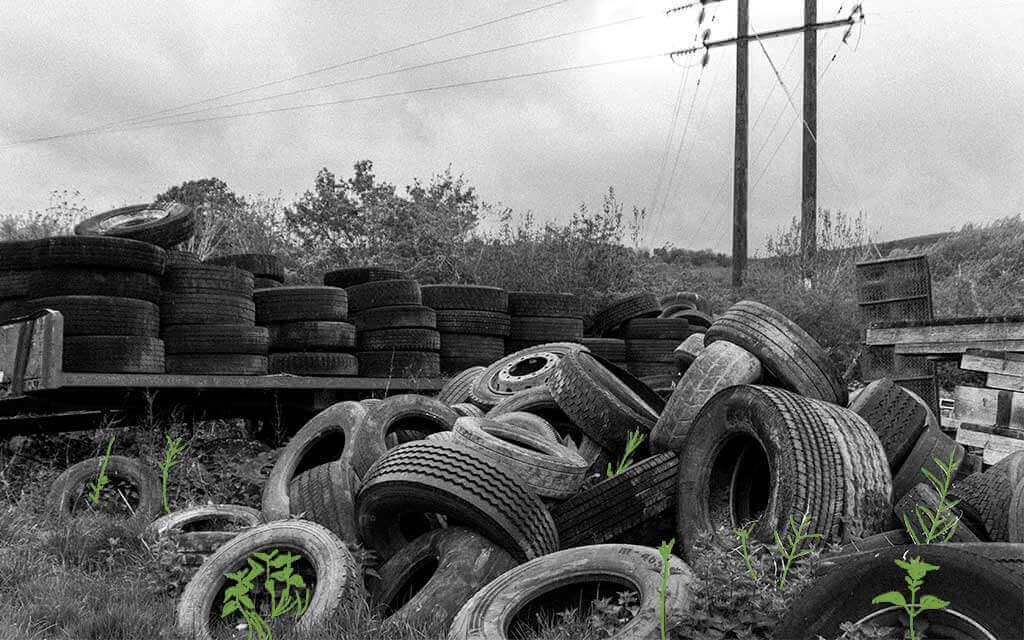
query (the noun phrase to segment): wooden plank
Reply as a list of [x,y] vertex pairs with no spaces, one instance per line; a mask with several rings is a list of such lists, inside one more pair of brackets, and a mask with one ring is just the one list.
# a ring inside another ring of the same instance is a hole
[[990,465],[995,464],[1007,456],[1017,451],[1024,450],[1024,439],[976,430],[977,425],[966,424],[957,429],[956,441],[962,445],[983,448],[983,464]]
[[[983,343],[994,344],[1010,342],[1024,344],[1024,321],[1016,320],[1008,320],[1003,322],[977,322],[969,324],[931,324],[916,326],[884,327],[869,327],[866,331],[866,343],[870,345],[940,343]],[[980,349],[1001,350],[1015,350],[997,347],[979,346]]]
[[896,354],[902,355],[927,356],[953,358],[960,356],[969,350],[982,349],[1005,351],[1024,351],[1024,340],[996,340],[994,341],[955,341],[907,343],[896,344],[894,348]]
[[1024,378],[1018,376],[989,373],[986,378],[986,386],[993,389],[1006,390],[1018,392],[1024,392]]
[[117,411],[82,410],[36,415],[0,416],[0,436],[6,436],[24,433],[33,434],[44,432],[78,431],[98,428],[107,424],[115,424],[122,414]]
[[27,392],[59,386],[61,382],[63,335],[63,316],[57,311],[43,311],[0,326],[0,399],[21,397]]
[[955,405],[954,418],[969,423],[981,425],[1024,426],[1024,394],[1003,390],[963,386],[956,386],[954,390]]
[[1015,376],[1024,378],[1024,353],[1011,353],[971,349],[963,354],[960,365],[961,369],[992,374]]
[[133,388],[202,389],[324,390],[367,391],[402,390],[433,391],[439,390],[443,384],[443,380],[436,378],[413,379],[401,378],[331,377],[311,377],[282,374],[250,376],[214,375],[89,373],[64,372],[63,388]]

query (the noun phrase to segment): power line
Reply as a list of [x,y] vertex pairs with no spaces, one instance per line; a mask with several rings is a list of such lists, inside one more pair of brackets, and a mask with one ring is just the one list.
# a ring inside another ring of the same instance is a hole
[[[78,137],[103,133],[133,131],[227,120],[269,114],[297,111],[370,101],[446,90],[456,88],[485,85],[505,81],[529,78],[571,71],[584,70],[659,58],[666,56],[668,52],[658,53],[561,67],[453,83],[328,101],[238,113],[167,122],[132,125],[117,129],[71,134],[62,137]],[[19,143],[0,145],[0,149],[12,147]]]
[[85,129],[55,135],[17,141],[7,144],[17,144],[48,141],[65,137],[69,134],[84,134],[128,124],[180,110],[240,95],[261,89],[286,83],[295,80],[323,73],[405,50],[511,20],[528,15],[566,3],[572,0],[556,0],[535,7],[405,44],[300,73],[225,93],[163,109],[145,114]]
[[689,75],[690,67],[686,66],[681,74],[679,85],[676,92],[675,105],[664,151],[659,156],[661,159],[648,209],[653,215],[655,206],[658,200],[658,196],[660,191],[672,146],[672,142],[675,136],[685,91],[685,86]]

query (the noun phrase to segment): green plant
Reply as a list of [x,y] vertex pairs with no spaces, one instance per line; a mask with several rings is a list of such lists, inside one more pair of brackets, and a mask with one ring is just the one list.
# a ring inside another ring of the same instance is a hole
[[906,572],[904,579],[908,587],[910,598],[909,603],[901,592],[893,591],[887,592],[872,598],[872,604],[889,604],[903,608],[908,617],[910,640],[917,640],[914,623],[916,617],[927,610],[940,610],[945,608],[951,603],[928,593],[917,600],[917,595],[923,585],[925,575],[931,571],[937,571],[941,567],[923,562],[918,555],[907,560],[898,559],[894,562]]
[[758,581],[758,576],[753,567],[751,561],[749,546],[748,545],[750,536],[757,521],[751,521],[745,528],[735,528],[732,530],[741,543],[741,550],[748,573],[753,581]]
[[662,542],[659,548],[659,553],[663,561],[662,578],[660,593],[660,622],[661,640],[666,640],[666,605],[667,589],[669,574],[669,561],[671,553],[675,543],[675,537],[668,542]]
[[640,429],[629,433],[626,448],[618,465],[614,470],[611,463],[608,464],[606,474],[608,478],[613,478],[623,473],[633,466],[634,462],[632,459],[632,455],[643,442],[645,438],[644,434],[640,432]]
[[105,471],[108,465],[115,436],[111,436],[108,442],[105,454],[101,463],[96,481],[88,484],[91,490],[89,498],[94,505],[98,504],[100,493],[109,481]]
[[181,462],[180,454],[187,446],[182,441],[181,437],[173,439],[168,435],[166,435],[167,447],[164,452],[164,459],[160,466],[162,474],[162,493],[163,507],[166,513],[170,513],[170,509],[167,494],[167,487],[169,474],[171,469]]
[[[267,622],[263,619],[250,595],[255,588],[255,579],[262,575],[266,577],[262,585],[270,598],[270,619],[277,619],[291,612],[296,619],[302,616],[309,607],[310,591],[302,577],[291,566],[301,558],[300,554],[282,553],[276,548],[267,552],[256,552],[247,560],[248,566],[224,576],[234,583],[225,590],[221,616],[223,618],[235,613],[241,615],[246,622],[249,640],[255,636],[262,640],[272,640],[271,630]],[[274,588],[277,583],[281,584],[280,593]]]
[[821,538],[821,534],[812,534],[804,533],[811,522],[810,515],[805,513],[798,524],[794,516],[790,513],[788,529],[785,538],[788,548],[784,544],[777,531],[773,532],[778,554],[783,558],[783,566],[778,585],[779,590],[784,590],[787,575],[794,561],[812,553],[812,549],[808,548],[804,549],[800,548],[805,541],[817,538]]
[[922,467],[921,473],[926,476],[938,493],[939,501],[934,512],[925,505],[916,505],[915,514],[921,530],[916,530],[907,514],[903,516],[905,528],[915,544],[929,544],[936,541],[948,542],[956,532],[960,520],[951,510],[959,503],[958,499],[949,500],[948,493],[954,475],[961,462],[955,459],[955,451],[950,450],[948,461],[934,458],[936,464],[942,472],[941,480],[926,467]]

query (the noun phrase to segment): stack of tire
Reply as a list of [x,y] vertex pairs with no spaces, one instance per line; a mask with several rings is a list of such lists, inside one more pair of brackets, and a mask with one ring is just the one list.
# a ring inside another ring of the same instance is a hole
[[271,288],[282,286],[285,279],[285,268],[279,257],[270,254],[254,253],[245,253],[243,254],[230,254],[211,257],[205,261],[211,264],[225,266],[229,266],[249,272],[254,277],[254,287],[258,289]]
[[681,334],[684,330],[680,320],[657,320],[662,310],[656,297],[648,292],[619,299],[598,310],[588,322],[583,343],[607,360],[627,369],[635,375],[647,378],[647,383],[664,394],[670,392],[675,380],[677,371],[672,354],[679,341],[669,347],[666,337]]
[[510,318],[510,328],[506,344],[506,351],[511,353],[536,345],[554,342],[580,342],[583,338],[583,318],[582,311],[578,298],[572,294],[522,291],[513,291],[508,293],[508,311]]
[[625,341],[627,368],[633,375],[642,378],[661,378],[676,379],[680,373],[674,354],[675,349],[692,333],[688,321],[683,318],[636,318],[624,322],[620,330]]
[[[347,286],[349,308],[357,333],[359,373],[365,377],[393,378],[398,377],[420,379],[437,377],[440,373],[440,342],[435,311],[424,305],[419,283],[412,279],[396,278],[392,279],[371,279]],[[363,272],[362,276],[371,277],[375,274]]]
[[162,334],[167,347],[167,372],[183,374],[236,375],[260,375],[267,373],[267,355],[268,335],[266,329],[255,325],[255,307],[253,297],[253,278],[250,273],[233,267],[192,262],[186,254],[177,253],[173,264],[167,268],[163,281],[164,290],[161,305]]
[[284,286],[255,290],[256,322],[269,330],[269,372],[309,376],[353,376],[358,374],[359,366],[354,351],[356,340],[355,326],[348,322],[348,297],[344,289],[328,286]]
[[693,332],[704,333],[713,321],[710,308],[704,298],[697,293],[685,291],[663,296],[658,300],[662,310],[659,317],[664,318],[679,318],[687,320]]
[[63,366],[65,370],[83,372],[164,373],[164,345],[160,338],[160,276],[164,268],[165,252],[159,246],[124,238],[101,236],[66,236],[13,244],[2,247],[0,263],[16,270],[8,272],[6,290],[26,294],[16,305],[14,316],[50,309],[61,312],[64,318]]
[[438,284],[422,286],[423,303],[435,311],[440,339],[440,365],[442,373],[453,374],[473,366],[488,365],[504,356],[506,351],[505,337],[509,335],[510,322],[509,313],[509,297],[505,290],[494,287],[467,285]]

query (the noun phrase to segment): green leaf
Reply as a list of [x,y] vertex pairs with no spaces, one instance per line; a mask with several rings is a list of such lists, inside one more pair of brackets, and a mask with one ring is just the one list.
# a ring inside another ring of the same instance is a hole
[[225,603],[222,610],[221,617],[226,617],[231,614],[239,610],[239,605],[238,601],[232,600]]
[[920,610],[937,610],[946,608],[951,603],[941,599],[933,595],[923,595],[918,604]]
[[907,603],[904,597],[900,592],[895,591],[891,591],[878,595],[872,599],[872,604],[886,603],[902,607],[906,607]]
[[244,594],[238,597],[238,601],[241,605],[250,610],[254,610],[255,606],[251,598]]
[[297,589],[303,589],[307,587],[302,576],[298,574],[294,574],[288,578],[288,584],[293,587]]
[[933,473],[926,467],[922,467],[921,472],[929,481],[933,483],[937,489],[941,492],[943,485]]
[[905,528],[915,544],[920,544],[920,540],[916,531],[912,526],[910,522],[908,514],[903,515],[904,520]]

